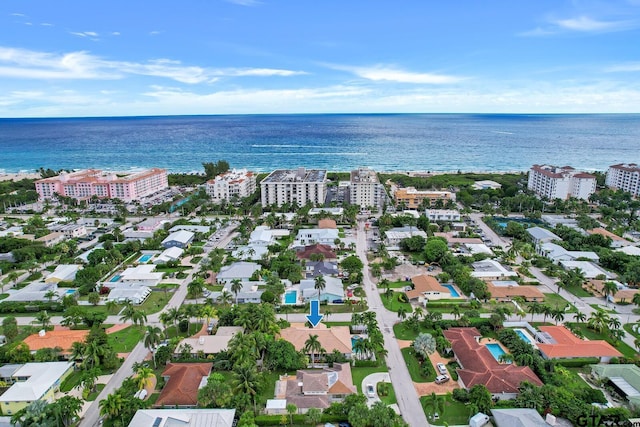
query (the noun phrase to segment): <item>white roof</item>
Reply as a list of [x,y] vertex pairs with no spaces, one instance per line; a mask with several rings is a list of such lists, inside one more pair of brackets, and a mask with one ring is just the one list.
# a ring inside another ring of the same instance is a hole
[[272,231],[269,227],[265,226],[257,226],[251,234],[249,240],[249,244],[269,244],[274,241],[274,239]]
[[[325,289],[321,291],[321,295],[326,294],[335,295],[339,297],[344,297],[344,290],[342,282],[340,279],[329,276],[323,276],[325,280]],[[315,296],[317,297],[318,292],[315,288],[315,279],[304,279],[300,281],[300,289],[304,298],[312,298]]]
[[233,257],[240,259],[247,260],[260,260],[264,254],[268,253],[268,247],[261,245],[247,245],[245,246],[241,246],[232,252]]
[[162,252],[159,256],[162,257],[173,259],[177,259],[182,255],[184,251],[182,248],[176,247],[170,247]]
[[56,283],[34,282],[19,290],[8,290],[9,296],[2,301],[44,301],[48,299],[45,295],[46,295],[48,291],[53,291],[58,293],[58,298],[54,297],[53,300],[55,300],[62,296]]
[[162,245],[167,242],[176,241],[183,244],[187,244],[194,238],[195,234],[192,232],[184,230],[181,230],[173,232],[162,241]]
[[302,237],[307,234],[312,235],[316,239],[328,239],[333,240],[339,237],[339,231],[336,229],[299,229],[297,237],[297,240],[301,240]]
[[235,414],[235,409],[145,409],[138,410],[129,424],[129,427],[212,427],[232,427]]
[[251,262],[236,262],[230,265],[222,267],[220,271],[217,276],[217,280],[226,280],[249,278],[255,273],[253,272],[260,270],[261,268],[259,264]]
[[530,234],[534,239],[539,241],[546,240],[563,240],[559,236],[548,230],[541,227],[531,227],[526,230],[528,234]]
[[640,256],[640,248],[639,248],[635,246],[626,246],[615,250],[621,252],[622,252],[628,255],[636,256]]
[[323,208],[313,208],[309,210],[308,214],[311,216],[319,215],[321,213],[327,213],[332,215],[339,216],[343,215],[344,211],[344,209],[340,207],[327,207]]
[[124,300],[139,301],[145,299],[147,295],[151,292],[150,288],[144,286],[137,287],[123,288],[124,287],[113,288],[110,292],[108,296],[108,300],[116,300],[114,301]]
[[210,227],[208,226],[194,225],[177,225],[168,230],[172,233],[176,231],[185,230],[191,232],[207,233],[210,231]]
[[50,274],[49,274],[45,280],[46,282],[55,281],[70,281],[74,280],[77,272],[80,268],[80,266],[75,264],[71,264],[67,265],[58,265],[54,271]]
[[5,402],[19,402],[39,400],[64,374],[68,370],[73,368],[73,362],[46,362],[44,363],[27,363],[13,374],[13,378],[24,377],[29,377],[26,381],[16,382],[0,397],[0,401]]
[[586,278],[591,279],[595,278],[600,275],[605,275],[607,279],[615,278],[616,276],[593,263],[588,261],[560,261],[560,263],[563,267],[568,270],[577,269],[581,270]]
[[271,409],[274,410],[281,409],[279,410],[286,409],[287,400],[285,399],[268,399],[266,403],[266,408],[267,410]]
[[420,236],[426,239],[428,235],[424,231],[419,229],[416,227],[401,227],[393,228],[385,232],[386,238],[389,240],[400,240],[411,237],[416,236]]
[[182,340],[176,348],[176,352],[179,352],[182,346],[186,344],[190,345],[193,353],[197,353],[198,351],[202,351],[206,354],[216,354],[227,350],[229,341],[237,334],[243,331],[243,327],[220,327],[215,335],[204,335],[197,338],[187,338]]
[[485,244],[481,244],[465,243],[465,245],[471,254],[472,254],[482,253],[490,255],[494,255],[493,251],[486,245]]
[[545,253],[547,257],[555,261],[562,261],[564,260],[569,261],[574,260],[578,258],[587,258],[595,261],[600,260],[598,256],[595,252],[587,251],[569,251],[562,247],[554,243],[549,242],[545,242],[540,245],[541,250]]
[[498,262],[493,260],[485,260],[471,264],[474,270],[471,275],[478,278],[499,276],[504,277],[514,277],[518,275],[515,271],[508,270],[502,265]]

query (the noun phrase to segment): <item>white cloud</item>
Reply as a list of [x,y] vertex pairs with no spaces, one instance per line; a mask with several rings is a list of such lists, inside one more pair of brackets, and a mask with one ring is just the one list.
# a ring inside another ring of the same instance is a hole
[[603,21],[595,20],[587,16],[579,16],[579,17],[560,20],[555,21],[555,23],[558,27],[574,31],[589,32],[616,31],[630,29],[633,25],[633,21]]
[[631,62],[627,63],[619,64],[605,68],[604,72],[640,72],[640,62]]
[[20,17],[26,17],[28,16],[22,13],[11,13],[11,16]]
[[229,3],[232,3],[238,5],[251,7],[249,6],[256,6],[260,4],[261,4],[261,2],[256,0],[225,0]]
[[145,62],[115,61],[106,60],[83,51],[59,54],[32,51],[24,49],[0,47],[0,76],[4,77],[28,79],[117,79],[128,75],[137,75],[162,77],[189,84],[212,83],[223,77],[266,76],[292,76],[306,73],[302,71],[280,69],[258,68],[218,69],[184,65],[179,61],[167,59],[158,59]]
[[122,33],[115,31],[117,32],[112,32],[111,35],[114,36],[120,36],[121,34]]
[[95,32],[91,31],[78,32],[74,32],[70,31],[69,34],[79,37],[84,38],[88,38],[94,41],[98,41],[99,34]]
[[454,83],[464,79],[456,76],[431,73],[419,73],[402,70],[391,66],[379,65],[371,67],[358,67],[329,64],[325,64],[330,68],[349,72],[367,80],[378,81],[386,81],[402,83],[425,84],[435,84],[433,85]]
[[44,22],[40,24],[41,26],[50,27],[54,26],[53,24]]
[[162,31],[158,31],[154,30],[155,31],[150,31],[148,34],[152,36],[158,35],[162,33]]

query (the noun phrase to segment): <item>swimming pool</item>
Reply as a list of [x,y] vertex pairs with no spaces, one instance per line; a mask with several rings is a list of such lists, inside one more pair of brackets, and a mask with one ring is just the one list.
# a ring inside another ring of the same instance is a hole
[[363,338],[360,336],[359,336],[356,335],[351,337],[352,350],[354,349],[355,343],[362,340]]
[[113,276],[110,280],[110,282],[116,282],[120,280],[121,279],[121,275],[117,275]]
[[143,254],[138,260],[138,262],[143,263],[145,263],[149,261],[153,256],[152,254]]
[[287,304],[296,304],[297,302],[297,290],[291,290],[284,293],[284,303]]
[[73,289],[67,289],[65,292],[65,296],[71,295],[75,293],[77,291]]
[[453,285],[448,284],[444,284],[443,286],[448,289],[449,289],[451,296],[455,298],[460,297],[460,295],[457,291]]
[[521,329],[514,329],[514,330],[521,339],[526,342],[530,344],[535,347],[535,343],[530,336],[526,332]]
[[496,361],[500,362],[500,356],[504,355],[506,353],[499,344],[495,343],[488,343],[490,344],[486,344],[486,346],[496,360]]

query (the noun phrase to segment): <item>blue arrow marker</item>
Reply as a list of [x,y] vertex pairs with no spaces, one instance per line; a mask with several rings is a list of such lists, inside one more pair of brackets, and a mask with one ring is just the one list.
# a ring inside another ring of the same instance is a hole
[[319,307],[320,305],[318,300],[311,300],[310,310],[310,314],[306,316],[307,320],[311,323],[312,328],[315,328],[323,318],[324,316],[319,313]]

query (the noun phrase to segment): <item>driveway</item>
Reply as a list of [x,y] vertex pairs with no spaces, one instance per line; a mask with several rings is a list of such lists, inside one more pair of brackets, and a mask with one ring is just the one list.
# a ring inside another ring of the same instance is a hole
[[[377,402],[381,401],[377,393],[377,384],[380,382],[384,382],[391,383],[390,375],[386,372],[382,372],[380,373],[374,373],[367,376],[363,379],[361,386],[361,390],[363,394],[367,397],[367,405],[370,407]],[[367,394],[366,386],[369,384],[372,385],[374,389],[374,396],[372,397]]]

